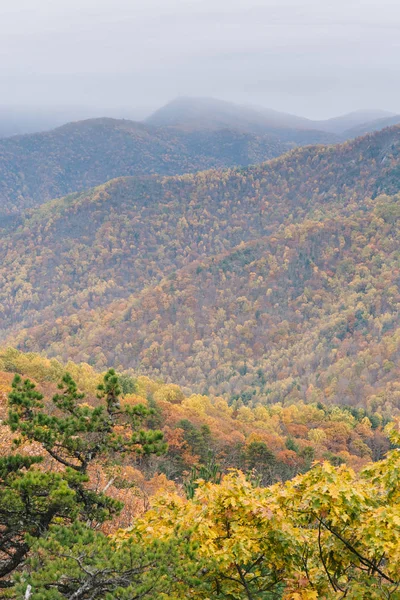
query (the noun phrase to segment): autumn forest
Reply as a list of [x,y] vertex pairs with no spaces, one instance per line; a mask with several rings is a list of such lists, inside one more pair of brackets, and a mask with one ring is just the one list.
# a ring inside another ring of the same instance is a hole
[[400,126],[394,117],[368,122],[308,122],[216,104],[184,101],[165,107],[144,122],[110,119],[81,120],[47,132],[0,138],[0,597],[18,600],[288,600],[341,599],[400,600]]

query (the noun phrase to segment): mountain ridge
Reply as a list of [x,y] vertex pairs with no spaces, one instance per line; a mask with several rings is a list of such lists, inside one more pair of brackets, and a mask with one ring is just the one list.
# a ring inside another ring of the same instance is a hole
[[373,132],[377,131],[400,124],[400,115],[393,115],[393,116],[380,119],[369,122],[363,123],[350,129],[345,131],[344,134],[347,137],[360,137]]
[[247,108],[246,118],[241,121],[237,112],[244,109],[233,106],[233,118],[212,123],[209,129],[203,121],[200,128],[158,127],[144,123],[106,117],[68,123],[48,132],[13,137],[0,140],[0,226],[16,222],[25,211],[54,198],[92,188],[116,177],[152,174],[175,175],[216,168],[220,169],[261,163],[286,153],[293,147],[317,143],[332,144],[341,141],[337,135],[305,129],[267,127],[268,118],[263,117],[260,129],[259,113]]
[[0,202],[3,217],[45,202],[54,198],[102,184],[114,177],[141,174],[176,174],[195,171],[213,167],[218,168],[256,163],[286,152],[290,147],[273,137],[248,134],[232,131],[202,132],[185,133],[177,131],[164,132],[143,123],[105,118],[81,121],[64,125],[50,132],[20,136],[0,140]]
[[213,98],[199,97],[178,97],[157,110],[143,122],[164,127],[176,127],[189,130],[203,127],[213,129],[229,126],[251,132],[274,133],[286,140],[290,138],[301,143],[336,142],[343,141],[343,135],[352,128],[382,119],[390,119],[396,115],[388,111],[373,109],[362,109],[324,120],[311,119],[259,106],[237,104]]
[[[381,320],[397,349],[398,287],[386,297],[386,290],[395,289],[398,273],[396,259],[398,199],[400,188],[400,127],[394,127],[338,146],[298,148],[263,165],[166,177],[126,177],[38,208],[20,227],[4,236],[0,243],[0,288],[1,339],[28,351],[46,349],[50,356],[93,362],[99,369],[108,364],[129,366],[201,391],[207,384],[214,394],[241,394],[249,401],[249,385],[261,400],[278,400],[296,393],[292,373],[304,371],[300,384],[303,400],[309,384],[322,391],[310,374],[315,372],[315,363],[301,366],[301,356],[316,356],[313,347],[321,334],[322,379],[328,388],[329,370],[338,378],[338,361],[327,352],[334,337],[339,357],[352,335],[355,346],[349,357],[362,351],[361,326],[376,342],[370,347],[382,350],[386,339],[379,331]],[[397,374],[396,369],[380,372],[371,389],[379,390]],[[348,403],[362,403],[361,392],[373,397],[364,385],[353,399],[348,391]],[[260,368],[270,381],[271,392],[257,382]],[[379,262],[371,262],[371,251],[362,259],[367,247],[375,247]],[[281,371],[271,368],[271,359],[284,366],[292,352],[292,358]],[[353,381],[354,367],[349,367],[349,381]],[[373,304],[382,306],[374,317]],[[226,386],[229,380],[236,390]]]
[[180,129],[184,131],[193,131],[201,129],[217,130],[223,128],[231,128],[250,133],[276,135],[283,141],[290,141],[300,145],[320,143],[332,143],[340,141],[340,138],[329,132],[319,131],[317,127],[313,128],[311,120],[277,111],[236,104],[211,98],[196,98],[182,97],[174,100],[159,109],[145,120],[145,123],[159,127]]

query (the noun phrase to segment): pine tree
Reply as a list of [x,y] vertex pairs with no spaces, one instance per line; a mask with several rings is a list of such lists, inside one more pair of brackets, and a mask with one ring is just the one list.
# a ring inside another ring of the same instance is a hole
[[[175,599],[185,597],[188,584],[197,584],[196,574],[199,570],[199,563],[190,562],[189,544],[186,540],[178,539],[166,541],[153,540],[143,543],[132,534],[122,541],[89,528],[83,523],[76,522],[68,527],[52,526],[46,536],[33,543],[32,554],[28,562],[25,572],[18,575],[15,598],[23,598],[29,588],[29,600],[117,600],[128,600],[137,599],[158,600],[162,598]],[[174,594],[175,589],[179,589],[178,595]]]
[[94,460],[109,456],[114,453],[161,454],[166,448],[161,431],[145,430],[143,426],[151,411],[144,405],[137,405],[126,410],[121,408],[119,398],[122,392],[115,370],[110,370],[105,374],[103,383],[99,388],[100,406],[92,407],[83,402],[84,394],[80,393],[75,382],[69,374],[65,375],[59,385],[59,391],[52,399],[53,408],[50,412],[46,410],[42,395],[30,380],[15,376],[9,396],[9,426],[17,435],[15,442],[16,448],[26,441],[35,442],[54,460],[57,467],[56,471],[45,472],[36,466],[44,458],[11,455],[0,461],[0,587],[11,587],[10,575],[25,561],[30,549],[32,540],[40,538],[48,531],[52,523],[70,523],[80,521],[94,527],[121,511],[122,504],[109,497],[104,493],[92,490],[89,485],[88,468]]

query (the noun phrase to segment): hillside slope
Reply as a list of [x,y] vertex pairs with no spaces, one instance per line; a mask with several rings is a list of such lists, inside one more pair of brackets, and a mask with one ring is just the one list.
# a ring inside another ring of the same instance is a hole
[[72,192],[84,190],[103,183],[115,177],[157,173],[171,175],[205,169],[254,164],[277,156],[287,151],[289,146],[270,136],[262,136],[234,131],[212,131],[194,132],[164,131],[132,121],[105,119],[94,119],[69,124],[52,131],[0,140],[0,225],[5,222],[6,217],[27,208],[41,204],[55,197],[60,197]]
[[[124,372],[120,380],[123,388],[122,407],[132,406],[140,402],[153,407],[152,425],[161,428],[169,446],[167,454],[145,462],[130,452],[123,461],[132,468],[124,472],[131,475],[136,485],[131,487],[132,499],[137,506],[140,501],[139,490],[150,492],[153,486],[165,484],[165,474],[171,486],[182,483],[195,465],[209,463],[211,453],[222,472],[226,472],[231,468],[256,469],[264,483],[284,479],[309,469],[313,460],[328,459],[335,463],[345,462],[356,469],[372,458],[376,460],[381,458],[390,445],[383,435],[384,415],[366,413],[362,410],[350,410],[346,407],[317,405],[297,402],[283,406],[256,407],[252,409],[237,402],[231,407],[221,398],[212,398],[202,395],[185,395],[177,385],[164,383]],[[6,396],[11,389],[11,383],[15,372],[34,381],[48,400],[57,390],[57,385],[67,369],[90,405],[98,406],[97,387],[102,379],[101,374],[86,364],[62,364],[33,353],[25,354],[9,348],[0,350],[0,438],[2,442],[2,455],[11,448],[12,434],[4,422],[8,413]],[[269,451],[263,456],[254,452],[261,442]],[[124,502],[130,498],[126,487],[119,491],[124,494]],[[45,406],[51,412],[53,407],[45,399]],[[130,518],[129,511],[124,512],[122,518]],[[29,452],[31,446],[27,443],[24,449]],[[118,484],[113,490],[117,498]]]
[[175,175],[213,168],[242,167],[260,163],[284,154],[296,145],[336,143],[341,140],[336,134],[315,130],[315,122],[274,111],[264,112],[219,101],[183,99],[162,109],[148,119],[148,124],[105,118],[70,123],[51,131],[0,139],[0,227],[14,223],[26,210],[70,193],[83,191],[118,177],[153,174]]
[[354,215],[350,217],[333,216],[286,227],[281,232],[260,240],[241,244],[232,250],[171,274],[160,283],[96,309],[81,308],[72,314],[31,327],[8,340],[26,350],[43,350],[58,357],[91,362],[99,368],[114,364],[178,382],[187,389],[257,402],[309,400],[364,406],[371,410],[400,406],[399,368],[400,348],[400,299],[399,288],[400,266],[398,261],[400,201],[398,197],[381,197],[378,204],[366,203],[359,212],[353,204]]
[[[0,243],[0,309],[2,338],[27,350],[44,350],[55,356],[93,362],[99,369],[110,363],[131,368],[183,384],[188,388],[252,400],[275,401],[288,397],[321,398],[363,405],[384,400],[371,399],[380,394],[396,394],[397,361],[399,329],[398,197],[393,195],[400,191],[400,128],[394,128],[339,146],[300,149],[258,167],[180,176],[118,179],[96,189],[47,204],[33,213],[24,225],[4,235]],[[364,384],[354,381],[363,372]]]
[[160,280],[171,272],[207,257],[217,255],[238,245],[278,231],[282,223],[301,222],[315,211],[341,210],[341,214],[351,214],[353,209],[349,202],[363,202],[366,196],[374,197],[381,193],[392,194],[399,190],[400,128],[395,128],[339,146],[297,149],[285,156],[256,167],[223,171],[210,171],[173,177],[119,178],[92,190],[53,201],[36,210],[20,227],[3,235],[0,244],[0,271],[2,275],[0,293],[1,323],[3,327],[22,320],[33,324],[36,312],[48,307],[49,301],[62,315],[66,311],[59,295],[63,287],[66,300],[90,289],[93,293],[92,308],[112,297],[126,296]]

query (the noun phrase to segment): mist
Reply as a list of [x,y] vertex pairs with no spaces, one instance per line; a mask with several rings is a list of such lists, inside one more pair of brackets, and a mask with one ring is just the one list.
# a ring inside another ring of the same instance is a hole
[[400,6],[396,0],[342,0],[305,0],[300,4],[292,0],[58,0],[15,0],[12,4],[3,2],[0,11],[0,88],[2,105],[39,110],[66,110],[80,117],[105,115],[140,119],[176,96],[208,96],[241,103],[257,104],[313,118],[325,118],[361,108],[380,108],[400,113]]

